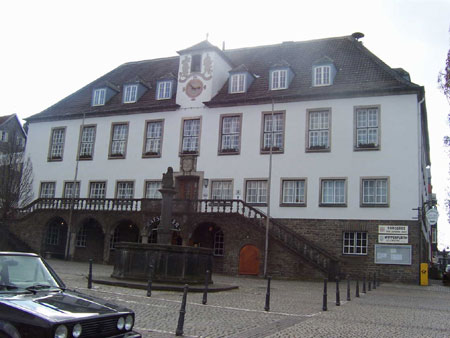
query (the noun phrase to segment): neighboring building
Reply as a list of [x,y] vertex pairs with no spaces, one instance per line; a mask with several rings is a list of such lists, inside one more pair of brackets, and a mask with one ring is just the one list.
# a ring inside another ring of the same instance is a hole
[[23,152],[25,145],[27,136],[16,114],[11,114],[13,115],[0,116],[0,154],[11,152],[12,146],[15,150],[16,147]]
[[12,208],[19,206],[20,192],[19,194],[21,175],[22,175],[23,155],[27,136],[17,116],[13,114],[6,116],[0,116],[0,220],[6,217]]
[[[430,160],[424,88],[411,82],[407,71],[389,67],[363,46],[360,32],[349,36],[222,51],[206,41],[178,52],[179,56],[124,64],[40,113],[27,118],[29,132],[27,150],[35,170],[35,192],[40,198],[22,212],[14,230],[39,252],[111,262],[117,241],[153,241],[159,213],[159,190],[162,174],[169,166],[173,167],[178,192],[174,215],[174,242],[214,248],[214,269],[225,273],[262,274],[264,270],[266,212],[270,194],[270,234],[266,272],[274,276],[313,278],[338,273],[356,278],[376,272],[385,280],[418,281],[420,262],[430,262],[430,227],[423,218],[431,196],[428,186]],[[272,161],[271,178],[269,183],[270,157]]]

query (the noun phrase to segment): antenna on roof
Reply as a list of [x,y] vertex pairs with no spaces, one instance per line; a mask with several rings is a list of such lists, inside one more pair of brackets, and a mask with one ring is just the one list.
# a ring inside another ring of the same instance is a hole
[[223,41],[222,47],[222,51],[226,50],[225,49],[225,41]]
[[209,35],[209,33],[206,33],[206,41],[208,41]]
[[358,41],[360,39],[364,37],[364,34],[360,32],[356,32],[351,35],[354,39]]

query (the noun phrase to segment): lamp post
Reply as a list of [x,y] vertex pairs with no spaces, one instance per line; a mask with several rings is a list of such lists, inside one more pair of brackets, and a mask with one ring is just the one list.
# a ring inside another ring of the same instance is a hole
[[268,250],[269,240],[270,213],[270,195],[271,187],[272,165],[273,139],[274,123],[274,101],[272,98],[272,103],[270,128],[270,136],[269,159],[269,169],[267,189],[267,214],[266,218],[265,241],[265,245],[264,266],[264,277],[267,277]]

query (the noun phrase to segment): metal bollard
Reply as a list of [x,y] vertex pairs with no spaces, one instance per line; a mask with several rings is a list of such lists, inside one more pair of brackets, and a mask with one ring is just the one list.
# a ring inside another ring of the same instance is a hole
[[355,295],[358,299],[360,297],[359,290],[359,282],[360,281],[356,280],[356,291]]
[[186,303],[188,290],[188,286],[187,283],[184,287],[183,296],[180,311],[178,320],[178,324],[176,330],[176,336],[182,336],[183,334],[184,321],[186,312]]
[[272,277],[268,276],[267,289],[266,294],[265,305],[264,309],[265,311],[269,311],[270,309],[270,290],[271,278]]
[[323,305],[322,309],[323,311],[327,311],[327,278],[324,279],[324,284],[323,301]]
[[371,281],[369,278],[368,285],[368,291],[369,291],[373,290],[371,288]]
[[92,266],[93,260],[91,259],[89,259],[89,268],[88,279],[88,283],[87,288],[90,289],[92,288]]
[[152,287],[152,281],[153,269],[153,265],[150,264],[149,267],[149,273],[147,289],[147,297],[151,297]]
[[364,293],[365,295],[366,291],[366,279],[364,275],[363,280],[363,286],[362,293]]
[[373,278],[373,288],[375,291],[376,287],[376,274],[374,271]]
[[336,306],[340,306],[340,300],[339,283],[339,277],[337,277],[336,280]]
[[350,290],[350,281],[348,277],[347,278],[347,301],[351,301]]
[[209,278],[210,272],[208,269],[206,272],[205,278],[205,282],[203,294],[202,303],[203,305],[207,304],[207,296],[208,290]]

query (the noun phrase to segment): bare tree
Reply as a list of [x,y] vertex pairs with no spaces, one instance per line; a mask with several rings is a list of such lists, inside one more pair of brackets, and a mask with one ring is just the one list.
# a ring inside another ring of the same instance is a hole
[[31,160],[25,157],[23,137],[17,133],[12,131],[8,137],[9,141],[5,143],[0,152],[0,219],[5,219],[12,216],[14,209],[25,205],[29,203],[33,200],[33,172]]
[[449,49],[447,56],[445,67],[445,70],[440,72],[438,78],[438,83],[441,89],[449,102],[450,104],[450,51]]

